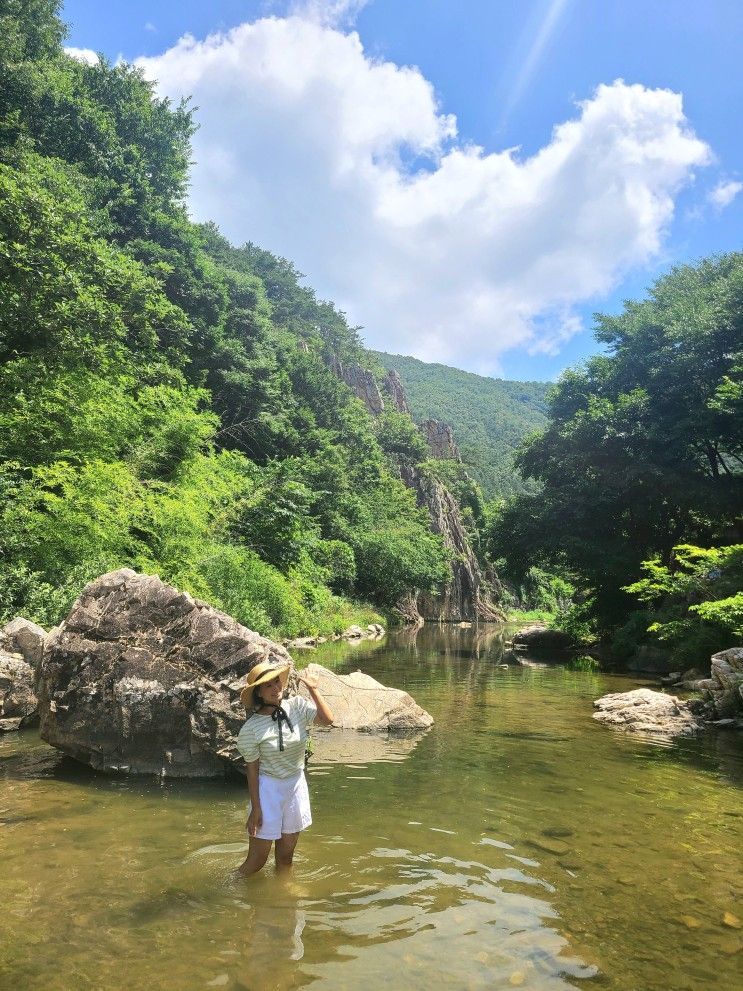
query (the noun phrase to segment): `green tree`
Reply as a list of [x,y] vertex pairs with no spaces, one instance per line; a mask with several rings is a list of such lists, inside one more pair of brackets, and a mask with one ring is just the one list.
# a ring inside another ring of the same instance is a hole
[[598,316],[596,336],[609,353],[591,359],[583,369],[566,372],[550,396],[548,428],[527,443],[519,457],[521,471],[544,486],[541,495],[516,498],[494,521],[489,538],[494,556],[507,556],[512,570],[523,573],[531,563],[576,572],[604,631],[621,622],[634,605],[624,588],[638,574],[642,561],[655,556],[667,562],[674,546],[682,541],[727,543],[736,538],[743,501],[743,465],[740,448],[743,424],[739,394],[743,324],[743,254],[732,254],[675,269],[655,284],[646,301],[626,303],[620,316]]

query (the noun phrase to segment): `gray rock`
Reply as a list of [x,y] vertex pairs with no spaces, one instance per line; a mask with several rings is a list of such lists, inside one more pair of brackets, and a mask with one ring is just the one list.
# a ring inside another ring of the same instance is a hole
[[95,769],[178,777],[222,776],[229,767],[243,768],[235,747],[235,738],[246,717],[238,698],[248,670],[263,658],[282,663],[292,660],[283,647],[238,624],[234,619],[150,576],[141,575],[127,568],[104,575],[86,587],[63,624],[48,636],[39,677],[39,704],[42,739]]
[[33,622],[21,617],[17,617],[4,626],[3,631],[10,650],[22,654],[27,663],[35,669],[39,666],[43,652],[45,639],[47,635],[43,628]]
[[398,412],[410,414],[410,410],[403,384],[397,371],[393,369],[388,371],[383,381],[383,388],[391,404]]
[[[319,689],[332,709],[334,717],[334,727],[372,732],[386,732],[394,734],[405,734],[429,728],[433,723],[432,717],[416,703],[408,693],[398,689],[386,687],[369,676],[358,671],[348,675],[339,675],[313,662],[305,670],[319,677]],[[300,684],[299,692],[308,697],[307,689]]]
[[[496,590],[492,581],[487,580],[473,551],[455,498],[441,482],[413,466],[400,464],[401,479],[415,491],[418,504],[428,512],[432,531],[441,536],[452,557],[450,579],[438,594],[419,593],[415,604],[417,613],[426,620],[453,622],[468,621],[498,621],[503,619],[503,613],[493,600]],[[402,613],[404,609],[398,603],[397,610]]]
[[539,651],[562,650],[570,648],[573,643],[572,638],[566,633],[560,630],[548,628],[541,624],[535,624],[519,631],[513,636],[512,641],[514,647]]
[[710,678],[699,680],[688,686],[700,692],[707,703],[712,717],[716,720],[734,718],[743,715],[743,647],[733,647],[712,655]]
[[369,412],[376,416],[380,414],[384,408],[384,403],[379,388],[372,372],[356,364],[344,365],[338,358],[333,358],[330,367],[334,375],[346,383],[364,404]]
[[36,721],[38,705],[34,687],[34,671],[20,653],[0,651],[0,730],[6,732],[30,725]]
[[366,765],[379,761],[386,763],[403,761],[410,755],[426,731],[414,732],[403,734],[359,732],[351,729],[345,730],[334,727],[330,729],[320,728],[312,728],[312,751],[311,766],[327,764]]
[[434,419],[427,419],[420,424],[420,429],[428,444],[432,457],[441,460],[453,460],[461,463],[461,455],[453,436],[452,430],[449,425]]
[[638,689],[630,692],[609,694],[594,702],[597,711],[593,716],[597,721],[632,732],[662,736],[683,736],[690,735],[701,729],[703,724],[694,711],[692,704],[667,694],[647,689]]

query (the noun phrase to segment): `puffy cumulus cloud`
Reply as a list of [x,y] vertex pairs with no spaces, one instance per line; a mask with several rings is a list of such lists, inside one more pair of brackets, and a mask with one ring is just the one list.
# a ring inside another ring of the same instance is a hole
[[261,19],[200,41],[187,36],[159,57],[140,61],[165,96],[193,95],[200,127],[195,137],[191,208],[196,219],[214,219],[233,242],[253,241],[291,259],[323,298],[331,299],[361,326],[368,345],[487,372],[498,370],[498,355],[513,347],[555,353],[581,326],[574,307],[611,289],[627,270],[656,254],[673,214],[675,194],[711,156],[709,148],[690,131],[678,93],[619,82],[600,86],[531,158],[512,150],[487,152],[458,138],[455,118],[441,111],[431,83],[416,69],[370,58],[356,33],[344,33],[306,15]]
[[739,181],[729,180],[721,180],[710,192],[708,195],[709,202],[714,206],[716,210],[721,211],[729,205],[743,189],[743,183]]
[[99,59],[98,55],[94,50],[70,46],[64,48],[65,53],[76,60],[92,65],[98,64]]

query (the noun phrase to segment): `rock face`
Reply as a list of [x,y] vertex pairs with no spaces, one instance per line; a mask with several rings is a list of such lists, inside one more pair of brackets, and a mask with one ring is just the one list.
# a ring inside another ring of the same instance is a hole
[[239,769],[242,763],[234,742],[246,715],[238,697],[248,670],[260,660],[290,661],[284,648],[243,627],[233,619],[150,576],[141,575],[127,568],[102,576],[86,588],[63,624],[48,636],[38,682],[42,739],[95,769],[178,777],[222,776],[230,764]]
[[[384,686],[369,676],[358,671],[348,675],[339,675],[317,664],[309,664],[307,671],[319,676],[319,689],[327,700],[334,714],[334,727],[341,729],[353,729],[368,732],[382,732],[394,734],[414,733],[430,727],[433,723],[432,717],[415,702],[406,692]],[[308,697],[308,691],[300,684],[300,692]]]
[[[443,537],[445,545],[453,552],[452,578],[438,595],[421,594],[407,597],[396,605],[396,611],[405,621],[418,625],[422,620],[445,621],[501,621],[505,616],[493,600],[497,591],[498,581],[488,581],[484,575],[470,545],[456,500],[441,482],[421,472],[411,464],[399,463],[401,480],[416,492],[417,503],[428,511],[432,530]],[[335,358],[330,366],[332,372],[352,389],[374,416],[378,416],[384,408],[385,403],[372,373],[356,365],[345,366]],[[421,424],[420,429],[427,441],[433,458],[461,461],[461,456],[448,425],[430,419]],[[403,385],[397,372],[393,370],[386,375],[383,386],[387,400],[398,412],[411,413]]]
[[709,679],[702,679],[689,683],[687,687],[700,691],[710,708],[710,715],[717,719],[729,719],[743,714],[743,647],[735,647],[713,654],[711,660],[711,675]]
[[513,647],[539,651],[552,651],[569,649],[572,645],[572,638],[561,630],[550,629],[542,625],[534,625],[518,631],[512,638]]
[[702,728],[703,724],[694,704],[663,693],[645,689],[639,689],[624,693],[609,694],[594,702],[597,711],[593,716],[597,721],[629,731],[666,737],[691,735]]
[[391,368],[387,373],[383,381],[383,388],[390,403],[398,412],[410,414],[411,412],[402,382],[397,371]]
[[21,654],[0,650],[0,731],[5,732],[18,729],[35,722],[37,717],[37,699],[34,690],[34,671]]
[[402,465],[401,476],[407,485],[415,490],[418,504],[426,508],[430,517],[432,530],[442,536],[445,544],[452,552],[452,578],[437,596],[420,592],[417,601],[417,610],[425,620],[444,621],[499,621],[504,616],[491,599],[491,589],[485,581],[463,525],[458,505],[451,493],[439,481],[411,466]]
[[452,430],[449,425],[433,419],[427,419],[420,424],[420,429],[429,446],[433,458],[445,460],[453,460],[461,463],[461,454],[454,440]]
[[345,382],[373,415],[379,415],[385,406],[377,383],[371,371],[355,364],[345,365],[337,359],[332,359],[331,370],[337,378]]

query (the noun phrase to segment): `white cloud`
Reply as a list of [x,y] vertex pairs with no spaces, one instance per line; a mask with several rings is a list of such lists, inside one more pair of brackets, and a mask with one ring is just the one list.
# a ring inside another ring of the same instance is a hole
[[90,65],[94,65],[98,63],[99,57],[97,53],[91,49],[81,48],[71,46],[64,48],[65,53],[76,60],[86,63]]
[[157,33],[157,28],[155,24],[149,21],[147,21],[144,26],[144,29],[148,32],[153,33]]
[[727,207],[743,189],[743,182],[730,180],[726,181],[722,180],[712,189],[708,195],[708,199],[715,208],[720,211]]
[[539,153],[522,160],[514,150],[490,152],[457,138],[456,118],[441,111],[432,86],[417,69],[371,59],[356,33],[344,33],[304,16],[265,18],[200,42],[186,36],[160,57],[140,61],[163,95],[192,94],[200,127],[195,137],[191,208],[196,219],[214,219],[233,242],[253,241],[293,260],[322,298],[332,299],[359,325],[369,346],[485,371],[497,371],[499,355],[513,346],[553,353],[580,326],[573,307],[610,290],[627,271],[657,254],[674,211],[674,195],[712,155],[688,127],[679,94],[619,82],[601,86],[577,108],[575,118],[559,125]]

